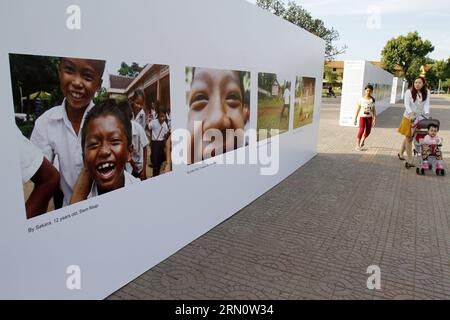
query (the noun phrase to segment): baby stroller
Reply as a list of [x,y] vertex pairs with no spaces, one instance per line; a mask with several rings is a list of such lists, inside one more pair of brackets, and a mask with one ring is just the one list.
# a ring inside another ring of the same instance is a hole
[[437,145],[431,149],[434,151],[429,155],[427,164],[425,164],[423,160],[424,148],[425,145],[423,141],[425,137],[428,133],[428,126],[433,123],[435,126],[440,127],[440,121],[436,119],[432,119],[431,117],[426,117],[422,116],[415,120],[413,137],[414,149],[414,154],[415,162],[417,167],[415,172],[419,175],[424,175],[427,170],[433,170],[433,162],[436,166],[435,174],[445,176],[445,171],[443,167],[443,160],[436,161],[436,152],[440,151],[441,145]]

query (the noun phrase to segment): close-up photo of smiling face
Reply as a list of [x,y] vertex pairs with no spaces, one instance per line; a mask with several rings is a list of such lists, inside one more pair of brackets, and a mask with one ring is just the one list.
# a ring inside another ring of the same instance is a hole
[[103,68],[101,64],[102,62],[98,60],[71,58],[61,58],[59,65],[59,73],[61,90],[71,108],[78,109],[82,109],[87,107],[101,86],[102,80]]
[[194,141],[194,126],[195,122],[201,123],[201,132],[195,132],[195,139],[201,139],[207,131],[212,129],[219,130],[224,138],[223,145],[223,150],[215,150],[213,144],[206,141],[201,144],[202,158],[206,158],[220,154],[229,150],[233,150],[244,145],[243,139],[238,139],[229,134],[227,138],[226,130],[231,129],[235,130],[239,129],[244,130],[246,124],[249,120],[249,101],[246,101],[246,97],[241,72],[237,71],[195,68],[192,68],[192,80],[188,97],[188,129],[191,135],[191,152],[190,163],[194,163],[194,144],[199,145],[198,141]]
[[105,114],[95,118],[88,122],[86,129],[86,133],[84,151],[84,157],[85,165],[94,181],[96,182],[99,194],[105,193],[120,188],[124,186],[124,170],[126,163],[131,160],[132,145],[129,143],[123,123],[115,116],[110,114]]

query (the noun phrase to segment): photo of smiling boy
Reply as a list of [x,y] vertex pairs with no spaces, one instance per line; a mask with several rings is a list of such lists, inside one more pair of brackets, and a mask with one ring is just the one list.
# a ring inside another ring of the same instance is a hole
[[[250,83],[250,73],[243,71],[225,70],[198,68],[186,68],[186,80],[188,88],[187,96],[188,112],[188,121],[187,126],[191,136],[189,163],[201,161],[206,158],[227,152],[245,146],[244,132],[249,124],[250,112],[250,103],[249,99]],[[223,137],[222,150],[216,150],[213,143],[202,141],[207,131],[212,129],[219,130]],[[233,129],[236,135],[226,135],[226,129]],[[196,121],[200,126],[200,132],[194,133]],[[201,141],[194,141],[196,139]]]
[[90,191],[87,198],[91,198],[135,183],[140,181],[124,170],[126,165],[131,159],[132,151],[132,126],[131,122],[124,112],[121,110],[114,100],[110,99],[94,106],[87,115],[81,134],[81,144],[83,153],[84,165],[93,181]]
[[102,77],[105,67],[105,61],[88,59],[59,57],[58,72],[60,86],[64,99],[61,105],[51,108],[36,120],[30,140],[41,149],[48,160],[53,163],[57,156],[60,175],[60,188],[64,195],[63,206],[68,205],[73,191],[73,187],[83,166],[80,131],[83,127],[85,115],[93,106],[92,100],[102,84]]

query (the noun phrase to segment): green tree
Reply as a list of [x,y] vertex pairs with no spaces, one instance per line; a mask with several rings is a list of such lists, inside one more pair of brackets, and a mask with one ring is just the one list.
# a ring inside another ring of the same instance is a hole
[[273,83],[276,79],[276,74],[268,73],[259,73],[258,76],[258,87],[268,92],[271,92]]
[[426,74],[426,81],[429,88],[436,88],[438,87],[439,79],[437,78],[436,71],[433,64],[433,66]]
[[101,87],[101,88],[97,94],[94,98],[93,100],[94,104],[97,104],[106,100],[109,98],[107,93],[107,89],[105,87]]
[[403,75],[407,80],[411,84],[420,73],[420,67],[427,62],[427,55],[433,51],[434,47],[429,40],[424,40],[419,36],[418,32],[411,32],[404,36],[402,35],[391,39],[387,42],[381,53],[384,69],[390,72],[394,72],[396,66],[400,66]]
[[450,93],[450,78],[448,78],[448,79],[442,82],[441,85],[444,90],[447,90],[447,93]]
[[139,66],[139,64],[133,61],[131,65],[129,65],[125,62],[122,62],[121,65],[120,69],[118,70],[118,74],[124,76],[132,77],[136,77],[145,67],[146,66]]
[[337,83],[338,75],[335,71],[334,73],[331,68],[327,67],[326,66],[324,72],[325,76],[325,80],[329,83],[333,85]]
[[52,94],[51,101],[52,103],[61,98],[55,96],[61,94],[59,87],[58,65],[59,59],[55,57],[16,54],[10,54],[9,56],[14,105],[16,106],[16,111],[20,111],[21,104],[20,97],[20,87],[22,90],[22,96],[28,98],[24,107],[24,110],[28,115],[31,111],[31,106],[30,95],[36,92],[47,92]]
[[277,0],[257,0],[256,5],[276,15],[281,17],[290,22],[323,39],[326,42],[325,55],[326,60],[333,60],[336,56],[345,52],[347,48],[345,45],[339,48],[333,43],[339,40],[339,32],[333,28],[330,29],[326,27],[323,21],[319,19],[314,19],[309,12],[299,5],[292,1],[289,1],[286,5],[283,1]]
[[426,74],[426,79],[430,86],[434,88],[438,88],[439,84],[439,80],[444,81],[446,81],[449,77],[450,79],[450,57],[447,61],[445,60],[439,60],[434,63],[431,68]]

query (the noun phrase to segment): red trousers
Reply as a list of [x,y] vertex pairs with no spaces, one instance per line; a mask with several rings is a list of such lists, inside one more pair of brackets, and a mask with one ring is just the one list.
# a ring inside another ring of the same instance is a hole
[[372,126],[372,122],[373,118],[371,117],[360,117],[359,125],[359,129],[357,137],[358,140],[361,140],[364,132],[364,138],[366,139],[369,135],[371,131]]

